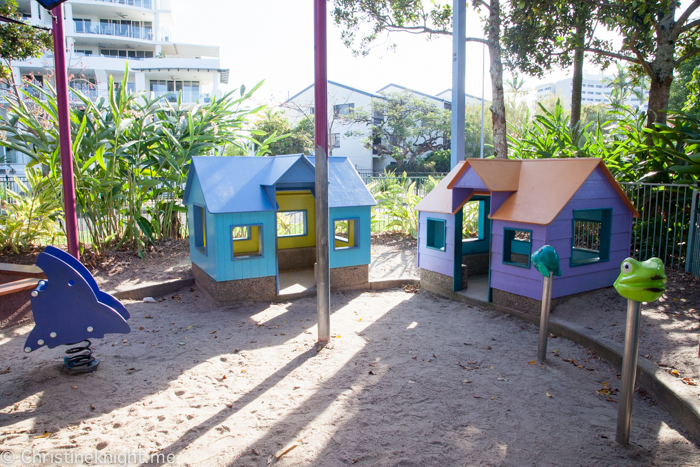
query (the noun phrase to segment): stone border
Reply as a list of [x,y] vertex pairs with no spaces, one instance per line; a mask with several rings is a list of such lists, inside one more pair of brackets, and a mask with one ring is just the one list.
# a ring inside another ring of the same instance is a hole
[[[643,357],[638,359],[636,383],[641,387],[663,408],[673,416],[687,432],[691,436],[696,440],[700,440],[700,399],[676,392],[672,386],[679,383],[678,379],[673,377]],[[622,366],[624,350],[623,345],[602,337],[581,326],[552,316],[549,325],[549,329],[553,334],[565,338],[590,349],[618,369]],[[425,284],[421,286],[426,290],[453,300],[486,309],[506,313],[539,326],[539,316],[525,313],[505,307],[467,297],[455,292],[434,287],[429,284]],[[533,349],[533,357],[537,350]]]

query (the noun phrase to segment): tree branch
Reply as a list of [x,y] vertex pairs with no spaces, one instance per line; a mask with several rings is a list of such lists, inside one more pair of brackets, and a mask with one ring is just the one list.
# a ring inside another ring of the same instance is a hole
[[700,26],[700,18],[689,23],[681,29],[680,34],[687,32],[692,29],[696,27]]
[[672,31],[673,35],[677,37],[682,32],[684,28],[683,24],[689,19],[692,14],[696,10],[700,7],[700,0],[694,0],[692,4],[688,6],[688,8],[681,14],[676,23]]
[[695,56],[696,55],[700,54],[700,48],[696,48],[696,49],[683,55],[675,62],[674,67],[677,66],[683,62]]
[[634,44],[638,40],[639,32],[635,31],[630,42],[627,46],[636,56],[639,64],[643,67],[649,76],[653,79],[654,73],[650,66],[644,59],[640,52]]
[[466,42],[474,42],[481,43],[488,46],[488,42],[486,39],[480,38],[471,37],[467,37],[466,40]]
[[489,4],[482,0],[474,0],[473,5],[476,7],[478,5],[484,6],[486,9],[491,10],[491,8]]
[[584,49],[586,52],[589,52],[621,60],[628,61],[634,63],[640,64],[638,58],[631,57],[621,54],[613,52],[605,51],[605,50],[588,47]]

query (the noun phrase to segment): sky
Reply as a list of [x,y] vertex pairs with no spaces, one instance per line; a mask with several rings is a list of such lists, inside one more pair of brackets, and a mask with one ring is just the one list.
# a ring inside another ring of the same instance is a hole
[[[233,89],[243,84],[249,88],[264,79],[265,83],[257,93],[258,100],[275,104],[282,102],[314,82],[313,0],[171,0],[175,26],[175,41],[196,44],[219,45],[221,66],[230,69],[229,89]],[[425,35],[394,33],[388,43],[397,43],[396,51],[388,50],[386,44],[377,45],[367,57],[354,57],[341,40],[341,28],[335,25],[330,17],[332,2],[328,2],[328,76],[331,80],[366,91],[375,92],[386,85],[392,83],[430,94],[435,94],[452,87],[452,36],[428,39]],[[488,55],[483,45],[475,43],[467,43],[467,58],[466,92],[479,97],[482,92],[482,54],[486,53],[486,75],[485,98],[491,98]],[[468,13],[467,36],[483,37],[483,29],[477,13],[470,9]],[[565,78],[568,73],[559,69],[542,82]],[[534,89],[539,80],[526,78],[526,87]],[[585,72],[600,73],[588,65]]]

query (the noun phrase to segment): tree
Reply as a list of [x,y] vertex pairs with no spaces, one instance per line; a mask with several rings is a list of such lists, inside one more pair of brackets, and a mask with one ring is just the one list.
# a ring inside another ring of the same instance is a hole
[[[0,27],[0,78],[16,86],[11,70],[11,62],[15,60],[25,60],[39,56],[45,51],[53,47],[52,37],[50,33],[31,26],[13,23],[1,22]],[[0,6],[0,15],[12,19],[19,21],[21,17],[16,0],[5,0]]]
[[[693,89],[693,76],[695,71],[700,69],[700,54],[680,64],[677,68],[677,73],[675,78],[671,87],[670,97],[668,106],[669,110],[679,111],[683,109],[691,96],[691,93],[698,94],[698,88]],[[698,71],[698,76],[700,76],[700,71]]]
[[588,46],[586,50],[606,59],[610,58],[633,63],[632,70],[638,76],[647,75],[650,79],[650,89],[647,118],[647,127],[653,128],[654,122],[664,124],[666,120],[665,109],[668,108],[674,69],[687,60],[700,54],[700,42],[697,35],[700,30],[700,18],[692,17],[700,6],[700,0],[693,0],[683,10],[677,0],[640,0],[636,1],[616,0],[581,0],[600,8],[600,18],[609,29],[619,32],[623,39],[622,52],[615,51],[611,42],[600,41],[596,46]]
[[[381,34],[389,35],[393,32],[402,32],[416,34],[426,34],[430,39],[434,36],[452,36],[452,5],[433,1],[431,9],[426,9],[422,0],[334,0],[333,18],[336,24],[343,27],[342,37],[345,44],[356,55],[368,55]],[[489,48],[492,89],[492,102],[491,106],[494,153],[497,158],[507,158],[506,116],[503,81],[503,69],[501,43],[501,18],[502,12],[500,0],[492,0],[488,3],[482,0],[472,0],[471,5],[478,11],[483,7],[487,12],[484,18],[485,24],[486,38],[466,37],[467,41],[485,44]],[[396,44],[391,44],[389,48],[395,48]]]
[[540,77],[555,66],[566,68],[573,65],[570,125],[577,125],[581,117],[581,93],[586,44],[598,43],[594,35],[595,14],[598,7],[578,0],[532,0],[527,2],[513,2],[507,15],[503,38],[506,60],[510,68],[520,70],[532,76]]
[[[397,168],[401,171],[405,165],[413,165],[418,157],[436,151],[450,148],[449,138],[451,126],[451,111],[439,108],[434,104],[407,91],[385,94],[384,99],[372,99],[372,110],[362,109],[355,109],[352,116],[353,122],[368,126],[371,130],[371,134],[364,142],[365,146],[372,149],[376,155],[391,157],[397,161]],[[355,136],[364,132],[348,132],[347,136]]]
[[303,153],[307,155],[313,153],[314,139],[314,129],[313,122],[305,118],[300,120],[296,126],[292,126],[289,120],[284,113],[269,109],[265,109],[262,119],[255,122],[254,129],[261,133],[251,136],[262,145],[266,139],[276,136],[281,138],[268,145],[269,154],[274,156],[278,155]]

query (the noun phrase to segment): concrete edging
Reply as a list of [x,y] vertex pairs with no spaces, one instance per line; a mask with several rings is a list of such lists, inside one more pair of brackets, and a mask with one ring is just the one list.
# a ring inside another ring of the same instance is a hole
[[[663,408],[670,413],[695,440],[700,440],[700,400],[674,391],[672,386],[680,382],[657,366],[643,357],[638,359],[636,384],[641,387]],[[556,317],[551,317],[548,329],[555,335],[565,338],[590,349],[618,369],[621,369],[624,351],[623,345],[599,336],[590,330],[586,328]],[[455,292],[438,288],[425,284],[422,288],[426,290],[456,301],[465,303],[485,309],[506,313],[539,326],[539,316],[527,314],[505,307],[463,296]]]
[[118,299],[133,300],[140,300],[147,297],[153,297],[166,295],[177,291],[181,289],[195,284],[194,278],[181,278],[179,279],[174,279],[153,284],[124,290],[115,290],[107,291],[107,293]]

